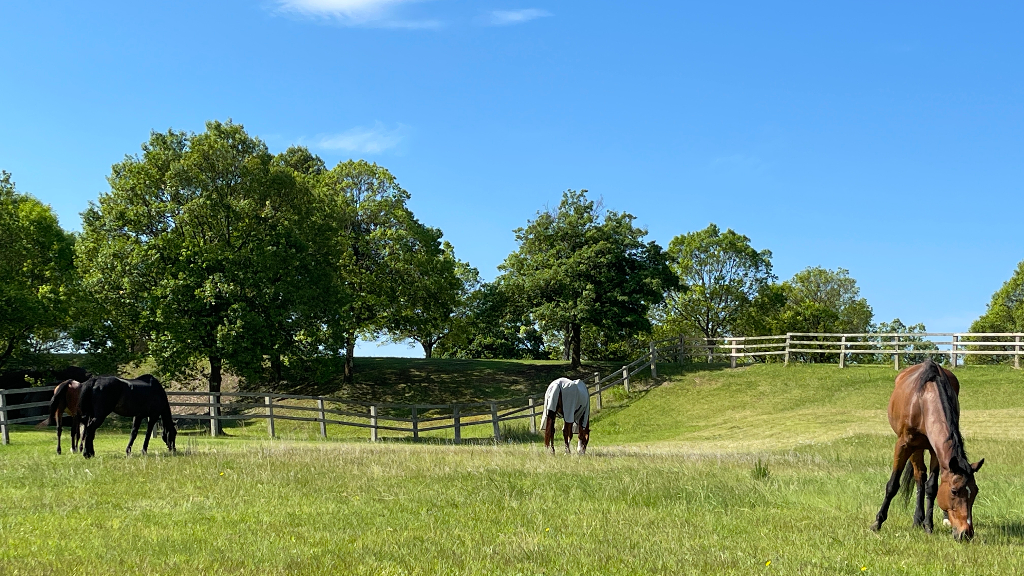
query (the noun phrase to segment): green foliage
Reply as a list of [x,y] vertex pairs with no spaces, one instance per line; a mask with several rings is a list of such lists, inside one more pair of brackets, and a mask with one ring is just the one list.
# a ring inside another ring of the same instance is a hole
[[[986,312],[971,324],[970,332],[994,333],[1017,332],[1024,332],[1024,261],[1021,261],[1012,275],[993,295],[987,307]],[[994,356],[979,354],[966,355],[965,364],[988,364],[1013,363],[1012,356]],[[991,342],[1012,341],[1014,337],[983,336],[976,339]],[[1015,346],[997,347],[985,345],[984,349],[991,350],[997,349],[1013,350]]]
[[435,346],[457,329],[457,325],[465,323],[469,313],[469,296],[479,284],[479,274],[477,270],[456,258],[451,244],[446,241],[440,246],[441,230],[420,226],[418,231],[420,249],[405,251],[397,275],[400,307],[388,328],[393,340],[398,341],[410,339],[421,344],[426,358],[431,358]]
[[790,332],[811,333],[865,333],[870,329],[873,312],[866,299],[859,297],[859,289],[847,270],[840,268],[834,271],[818,267],[809,267],[782,284],[767,284],[762,286],[745,314],[737,324],[737,333],[749,336],[783,334]]
[[139,156],[129,156],[113,167],[109,181],[111,188],[83,213],[83,234],[79,252],[86,289],[92,294],[109,323],[89,341],[94,349],[136,358],[143,350],[153,356],[162,372],[181,376],[192,372],[200,359],[208,359],[210,390],[219,390],[222,363],[239,374],[259,378],[266,358],[276,359],[291,352],[300,335],[323,320],[319,303],[337,296],[331,267],[320,264],[334,252],[332,228],[340,219],[284,160],[275,161],[262,141],[248,135],[240,124],[208,122],[202,134],[179,132],[153,133]]
[[62,343],[71,323],[70,316],[75,299],[74,237],[60,227],[56,216],[50,208],[28,194],[18,192],[9,172],[0,171],[0,236],[3,240],[3,247],[0,251],[0,369],[14,364],[32,361],[38,353],[45,352]]
[[609,210],[601,221],[600,206],[586,197],[586,191],[569,191],[564,192],[558,209],[538,213],[537,218],[515,232],[519,246],[499,268],[503,271],[502,281],[522,295],[541,331],[561,333],[572,368],[580,365],[583,329],[588,326],[599,328],[623,340],[650,331],[649,308],[663,301],[665,292],[677,286],[677,279],[668,266],[664,252],[655,242],[643,243],[646,231],[633,225],[634,216]]
[[498,281],[491,283],[485,283],[469,294],[465,306],[465,314],[455,326],[450,336],[441,342],[435,351],[437,356],[447,358],[516,359],[541,359],[549,357],[543,338],[531,320],[529,310],[522,298],[510,285]]
[[677,236],[671,242],[668,249],[669,260],[682,289],[671,292],[665,303],[665,323],[676,327],[676,333],[699,334],[709,340],[732,334],[750,306],[752,300],[776,278],[772,273],[771,254],[769,250],[758,251],[751,247],[749,238],[730,229],[723,232],[713,223],[703,230]]
[[[432,310],[433,319],[420,323],[413,320],[410,311],[423,306],[431,290],[439,288],[421,275],[432,267],[443,267],[447,263],[439,245],[440,231],[420,224],[406,204],[410,196],[386,168],[361,160],[349,160],[338,164],[319,178],[319,188],[343,223],[340,234],[345,243],[345,256],[338,264],[345,291],[351,297],[333,308],[331,321],[325,323],[318,343],[327,352],[343,351],[346,357],[345,374],[349,381],[352,377],[352,358],[357,337],[404,333],[426,339],[436,338],[437,319],[444,311]],[[450,274],[441,283],[455,284]]]
[[[923,323],[907,326],[897,317],[891,322],[882,322],[871,328],[870,332],[877,334],[898,334],[898,344],[900,349],[911,353],[900,355],[900,362],[908,365],[920,363],[929,358],[940,363],[948,363],[949,359],[948,354],[939,354],[937,345],[933,342],[915,334],[926,333],[927,329]],[[892,348],[894,338],[890,336],[879,336],[868,338],[878,343],[881,348]],[[874,356],[874,362],[884,364],[892,362],[892,356],[888,354]],[[859,362],[870,361],[870,357],[860,356],[853,360]]]

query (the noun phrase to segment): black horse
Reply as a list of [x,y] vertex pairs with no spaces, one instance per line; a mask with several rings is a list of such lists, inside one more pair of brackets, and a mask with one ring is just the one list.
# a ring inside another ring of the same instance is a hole
[[162,420],[163,428],[162,438],[170,451],[175,452],[176,430],[165,390],[154,376],[147,374],[132,380],[127,380],[112,376],[100,376],[91,378],[82,384],[80,406],[81,416],[85,424],[83,455],[88,458],[95,454],[93,442],[97,429],[111,412],[124,416],[133,417],[132,429],[126,453],[130,455],[132,445],[135,440],[143,418],[148,418],[148,424],[143,447],[143,454],[147,451],[151,434],[158,417]]

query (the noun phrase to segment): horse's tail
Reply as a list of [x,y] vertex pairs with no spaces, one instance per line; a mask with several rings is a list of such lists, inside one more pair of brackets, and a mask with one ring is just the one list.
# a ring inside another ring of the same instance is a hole
[[912,494],[913,494],[915,483],[913,466],[909,458],[903,470],[899,491],[899,495],[904,507],[908,506]]
[[49,403],[48,410],[47,419],[39,424],[39,427],[48,426],[52,426],[56,424],[59,417],[59,413],[63,411],[66,406],[66,399],[69,386],[71,381],[66,380],[58,384]]

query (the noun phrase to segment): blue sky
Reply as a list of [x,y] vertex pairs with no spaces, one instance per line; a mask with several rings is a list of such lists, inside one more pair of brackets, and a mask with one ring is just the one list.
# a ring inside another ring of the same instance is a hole
[[[12,173],[19,188],[52,205],[66,228],[79,229],[79,212],[105,188],[111,164],[137,151],[152,129],[202,130],[204,120],[233,118],[277,152],[294,143],[307,145],[330,164],[357,156],[386,165],[412,195],[411,207],[422,221],[441,228],[460,256],[489,279],[515,244],[512,230],[558,200],[563,189],[587,188],[610,209],[629,212],[664,246],[675,236],[714,223],[748,235],[755,247],[773,250],[775,271],[782,280],[809,265],[848,268],[881,321],[897,317],[939,331],[965,330],[1024,256],[1021,228],[1024,133],[1023,9],[1011,4],[898,3],[536,2],[441,0],[269,0],[261,2],[0,3],[0,167]],[[361,346],[363,354],[419,354],[418,348]]]

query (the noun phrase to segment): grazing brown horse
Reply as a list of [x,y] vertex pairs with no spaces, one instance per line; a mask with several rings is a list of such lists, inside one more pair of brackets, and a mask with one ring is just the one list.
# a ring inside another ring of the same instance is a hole
[[80,405],[81,385],[77,380],[69,379],[58,384],[54,390],[53,396],[49,404],[48,417],[44,424],[49,425],[57,424],[57,454],[61,454],[61,439],[65,410],[71,415],[71,432],[72,452],[76,452],[80,448],[79,441],[81,436],[80,427],[81,420],[80,415]]
[[[886,487],[885,497],[871,529],[878,531],[887,518],[890,502],[900,489],[900,473],[905,469],[904,482],[909,483],[911,472],[918,487],[913,525],[922,527],[931,534],[933,506],[937,496],[939,505],[947,514],[956,540],[970,540],[974,535],[972,508],[978,493],[975,475],[984,463],[984,459],[972,464],[967,459],[959,426],[959,382],[952,372],[943,368],[929,359],[920,364],[906,368],[898,374],[888,408],[888,420],[897,437],[891,475]],[[926,475],[924,456],[926,450],[930,455],[930,473]]]

